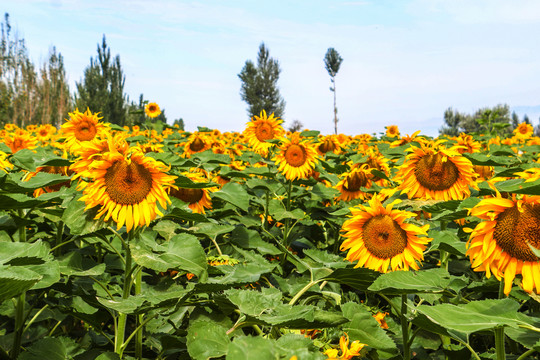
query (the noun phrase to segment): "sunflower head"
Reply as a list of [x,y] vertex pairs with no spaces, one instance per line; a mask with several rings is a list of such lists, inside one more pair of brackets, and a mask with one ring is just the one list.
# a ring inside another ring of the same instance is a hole
[[385,127],[386,131],[385,135],[388,137],[399,137],[400,131],[399,133],[399,129],[397,125],[390,125]]
[[292,180],[306,178],[310,175],[313,168],[318,161],[318,155],[314,144],[309,143],[307,140],[302,140],[299,133],[293,133],[290,138],[286,138],[284,139],[279,151],[273,159],[278,166],[278,170],[284,175],[287,180]]
[[423,252],[427,245],[432,239],[425,237],[419,237],[419,235],[427,235],[428,225],[420,227],[404,221],[416,215],[411,212],[392,209],[392,203],[384,207],[376,196],[369,201],[367,206],[360,205],[351,209],[352,217],[345,221],[342,228],[346,239],[341,246],[342,251],[348,250],[346,259],[352,262],[358,261],[355,267],[365,267],[385,273],[389,271],[415,269],[419,268],[418,262],[423,261]]
[[99,117],[97,113],[92,113],[89,109],[84,113],[79,112],[77,108],[73,113],[69,113],[70,119],[61,126],[61,132],[65,139],[65,147],[71,152],[76,152],[80,147],[85,145],[88,142],[96,141],[100,138],[104,138],[109,131],[109,124],[104,124],[99,121],[103,117]]
[[362,166],[358,166],[353,168],[348,172],[341,174],[341,179],[336,186],[336,189],[341,193],[336,200],[351,201],[355,199],[366,199],[370,198],[370,194],[363,191],[362,188],[371,189],[373,174],[372,176],[367,164]]
[[247,123],[247,126],[243,133],[249,144],[252,147],[253,151],[264,156],[268,156],[268,150],[274,145],[266,141],[281,138],[285,132],[285,131],[281,125],[282,121],[279,117],[274,117],[273,112],[268,118],[266,111],[262,110],[259,116],[254,115],[250,122]]
[[[179,187],[177,188],[170,188],[170,195],[187,203],[189,208],[195,213],[205,214],[205,209],[212,209],[212,201],[210,196],[210,192],[215,190],[215,188],[183,188]],[[205,175],[200,172],[185,172],[181,174],[196,183],[207,183],[208,181]]]
[[534,130],[532,125],[525,122],[522,122],[515,128],[513,132],[516,138],[521,139],[526,139],[530,138],[533,134]]
[[155,118],[161,114],[161,112],[160,108],[158,104],[154,102],[151,102],[145,105],[145,112],[147,116],[151,118]]

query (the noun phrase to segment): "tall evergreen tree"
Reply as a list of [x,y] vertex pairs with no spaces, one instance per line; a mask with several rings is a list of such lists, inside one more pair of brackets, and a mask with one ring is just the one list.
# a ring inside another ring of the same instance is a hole
[[257,61],[257,67],[251,60],[247,60],[243,68],[238,76],[242,82],[240,94],[243,101],[249,105],[247,111],[250,118],[259,114],[263,109],[269,114],[274,113],[276,117],[283,117],[285,106],[285,102],[280,93],[277,84],[280,72],[279,62],[269,56],[269,50],[265,47],[264,42],[260,44]]
[[90,58],[90,66],[85,69],[84,74],[84,78],[81,82],[76,84],[78,93],[76,97],[76,105],[80,111],[85,111],[87,107],[93,112],[100,112],[106,122],[122,125],[125,123],[127,110],[127,98],[124,92],[125,77],[120,62],[119,54],[111,59],[111,52],[106,43],[106,39],[104,34],[101,46],[98,43],[97,52],[97,58]]
[[337,127],[338,119],[337,115],[336,96],[336,85],[335,78],[340,68],[341,64],[343,60],[337,51],[333,48],[329,48],[325,55],[324,61],[326,69],[331,77],[331,81],[332,85],[329,89],[333,92],[334,100],[334,120],[335,134],[337,134]]

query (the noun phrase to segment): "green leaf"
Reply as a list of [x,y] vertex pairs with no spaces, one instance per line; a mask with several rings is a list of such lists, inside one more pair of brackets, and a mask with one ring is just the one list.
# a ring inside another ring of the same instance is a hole
[[247,249],[257,249],[258,252],[264,255],[276,255],[282,253],[279,249],[273,245],[267,242],[263,241],[258,231],[239,226],[231,232],[230,242],[242,248]]
[[98,302],[107,308],[114,310],[120,313],[129,314],[135,313],[138,308],[142,305],[145,299],[141,296],[131,296],[126,299],[119,297],[114,297],[114,299],[97,297]]
[[212,163],[217,164],[230,164],[231,162],[231,158],[229,155],[225,154],[218,154],[214,153],[210,150],[205,151],[197,153],[192,155],[191,159],[195,160],[199,160],[202,164]]
[[42,279],[42,275],[24,267],[0,267],[0,303],[19,295],[28,290],[35,284]]
[[307,338],[303,335],[299,334],[294,334],[290,333],[282,336],[276,341],[276,344],[280,350],[281,356],[285,356],[285,360],[290,359],[294,354],[298,359],[305,360],[322,360],[327,358],[322,355],[311,339]]
[[118,354],[110,352],[105,352],[107,353],[104,353],[95,358],[95,360],[121,360],[120,356]]
[[4,193],[0,195],[0,210],[24,209],[36,207],[41,205],[46,203],[40,199],[33,198],[23,194],[10,194]]
[[261,360],[279,360],[280,357],[278,349],[273,341],[267,338],[257,337],[239,336],[234,339],[229,348],[226,358],[228,360],[250,360],[254,359]]
[[144,267],[160,272],[164,272],[170,269],[181,269],[192,273],[196,275],[200,278],[206,273],[207,264],[204,250],[195,236],[188,234],[176,234],[164,245],[156,244],[154,239],[149,238],[142,236],[133,240],[130,244],[133,258],[136,263]]
[[64,337],[56,338],[46,337],[37,341],[28,347],[25,352],[21,353],[17,360],[60,360],[71,359],[76,355],[82,351],[79,346],[74,340]]
[[12,192],[31,192],[42,187],[51,186],[65,182],[70,182],[70,177],[59,174],[56,174],[44,172],[39,172],[34,176],[27,181],[23,181],[19,174],[11,174],[9,181],[10,182],[6,182],[6,190]]
[[473,165],[492,166],[506,166],[516,161],[515,157],[501,156],[495,156],[490,154],[488,155],[480,153],[464,153],[463,156],[470,160]]
[[152,229],[157,232],[164,238],[168,241],[172,238],[175,234],[176,229],[180,228],[180,225],[172,221],[163,219],[156,223],[156,224]]
[[45,263],[37,265],[27,265],[26,268],[27,268],[41,275],[42,275],[42,279],[31,288],[33,290],[38,289],[42,289],[47,288],[58,282],[60,279],[60,269],[58,261],[49,261]]
[[50,253],[50,248],[48,244],[39,240],[33,243],[2,243],[0,250],[0,264],[7,264],[19,266],[23,265],[42,264],[53,259],[52,255]]
[[300,133],[301,138],[302,137],[317,137],[320,133],[320,131],[312,130],[305,130]]
[[317,197],[324,200],[332,199],[339,195],[340,194],[339,190],[336,189],[331,187],[328,187],[321,183],[316,183],[312,188],[311,193]]
[[397,351],[396,344],[380,326],[366,306],[350,302],[344,304],[341,306],[344,316],[351,321],[343,325],[343,329],[349,336],[351,341],[358,340],[376,349],[391,353],[396,353]]
[[73,251],[67,254],[66,254],[58,259],[59,261],[60,270],[61,274],[69,276],[97,276],[102,274],[105,272],[106,266],[104,263],[98,264],[96,263],[88,257],[83,257],[79,251]]
[[418,315],[413,321],[413,323],[431,332],[453,337],[462,341],[467,342],[470,334],[480,331],[492,330],[500,326],[510,326],[515,328],[524,323],[522,319],[518,316],[518,311],[520,304],[509,298],[498,300],[494,299],[475,301],[465,304],[456,305],[448,304],[442,304],[431,306],[425,305],[421,305],[416,308]]
[[74,198],[70,200],[62,216],[62,220],[67,227],[69,228],[72,235],[83,235],[92,233],[107,226],[107,224],[100,220],[93,220],[97,212],[97,207],[92,209],[85,210],[85,203],[79,200],[81,194],[77,194]]
[[269,310],[281,305],[282,292],[275,288],[264,288],[260,290],[262,291],[237,289],[232,289],[225,291],[225,295],[242,313],[256,317]]
[[276,221],[280,221],[287,218],[298,220],[303,219],[305,215],[302,209],[298,208],[291,211],[287,211],[281,201],[274,199],[270,201],[268,210],[271,217]]
[[234,182],[229,182],[222,187],[220,191],[212,193],[213,197],[219,198],[247,212],[249,207],[249,195],[243,186],[238,183]]
[[187,336],[187,349],[190,356],[196,360],[204,360],[223,356],[227,354],[230,342],[227,333],[226,333],[228,329],[216,323],[207,321],[197,321],[190,324]]
[[381,274],[371,269],[363,268],[346,268],[342,269],[337,269],[332,273],[323,279],[330,282],[334,282],[349,286],[357,290],[366,291]]
[[216,239],[217,235],[225,234],[229,233],[235,229],[235,226],[231,225],[224,225],[212,223],[204,223],[198,224],[191,229],[196,233],[204,235],[211,239]]
[[397,271],[384,274],[378,277],[368,289],[370,291],[377,292],[388,295],[395,295],[413,293],[441,293],[445,291],[453,280],[457,279],[457,277],[450,275],[445,269],[438,268],[416,271]]
[[430,250],[439,249],[450,253],[456,255],[460,256],[464,256],[466,252],[466,242],[461,241],[455,232],[456,231],[446,230],[441,231],[439,230],[431,230],[427,233],[429,237],[433,238],[431,245]]

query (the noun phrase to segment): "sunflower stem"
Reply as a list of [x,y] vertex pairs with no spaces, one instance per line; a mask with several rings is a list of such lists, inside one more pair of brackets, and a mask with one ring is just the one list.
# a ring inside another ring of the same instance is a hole
[[[286,218],[285,221],[283,237],[283,244],[287,249],[288,247],[288,239],[290,228],[290,218]],[[286,206],[286,211],[290,213],[291,203],[292,183],[292,179],[288,181],[287,194],[287,198],[285,206]],[[284,265],[286,260],[287,254],[288,253],[284,252],[282,258],[281,263],[282,267]]]
[[402,293],[401,309],[400,316],[402,332],[403,344],[403,360],[410,360],[410,353],[409,332],[409,328],[407,318],[406,316],[407,312],[407,295]]
[[534,349],[529,349],[517,358],[516,360],[522,360],[529,359],[527,358],[537,350]]
[[269,225],[268,221],[269,211],[269,205],[270,199],[269,194],[269,190],[266,190],[266,204],[264,214],[263,225],[264,229],[268,230]]
[[[132,282],[131,278],[132,268],[132,257],[131,252],[129,247],[129,243],[132,239],[133,235],[131,231],[128,234],[128,240],[127,244],[122,238],[122,244],[124,245],[125,255],[125,265],[124,276],[123,293],[122,298],[126,299],[130,296]],[[127,313],[119,313],[118,322],[115,335],[115,351],[121,358],[124,350],[123,344],[124,344],[125,333],[127,321]]]
[[320,279],[315,281],[312,280],[294,296],[289,303],[289,305],[294,305],[303,294],[309,290],[312,286],[317,284],[322,281],[323,281],[323,279]]
[[495,337],[496,359],[499,360],[504,360],[506,359],[505,348],[505,343],[504,338],[505,340],[504,327],[502,326],[495,328],[494,333],[495,331]]
[[59,249],[62,244],[63,233],[64,223],[61,221],[60,220],[57,224],[56,243],[54,254],[55,256],[59,256],[60,254]]
[[[144,326],[144,315],[140,313],[137,317],[137,331],[135,341],[135,357],[138,359],[142,359],[143,341],[143,332]],[[142,290],[142,268],[139,268],[136,275],[135,286],[135,295],[141,294]]]
[[[24,331],[24,327],[25,317],[24,313],[26,301],[26,292],[22,292],[17,299],[15,311],[15,331],[12,350],[11,351],[11,355],[13,359],[16,359],[19,355],[22,342],[22,336]],[[18,230],[19,238],[19,242],[26,242],[26,226],[23,221]],[[25,215],[23,209],[18,209],[18,216],[24,219]]]

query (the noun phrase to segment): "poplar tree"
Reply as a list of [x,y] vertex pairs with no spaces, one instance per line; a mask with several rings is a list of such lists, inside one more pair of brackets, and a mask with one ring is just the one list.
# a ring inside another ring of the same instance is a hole
[[117,124],[123,126],[126,120],[127,108],[127,98],[124,92],[125,77],[120,62],[120,58],[118,54],[112,59],[110,49],[107,45],[105,36],[104,34],[101,46],[98,43],[97,52],[97,57],[90,59],[90,66],[85,69],[84,74],[84,78],[81,82],[76,84],[78,93],[76,97],[76,105],[79,110],[83,112],[88,108],[93,112],[100,112],[103,117],[103,121]]
[[336,85],[335,78],[340,68],[341,64],[343,60],[337,51],[333,48],[329,48],[325,55],[324,61],[326,69],[331,77],[331,81],[332,85],[329,90],[333,92],[334,102],[334,120],[335,134],[337,134],[337,127],[338,119],[337,115],[336,96]]
[[243,101],[249,105],[247,111],[250,118],[259,114],[264,109],[269,116],[272,112],[277,117],[283,117],[285,106],[285,102],[280,93],[277,84],[280,72],[279,62],[271,57],[263,42],[260,44],[256,66],[251,60],[247,60],[243,68],[238,76],[242,82],[240,94]]

